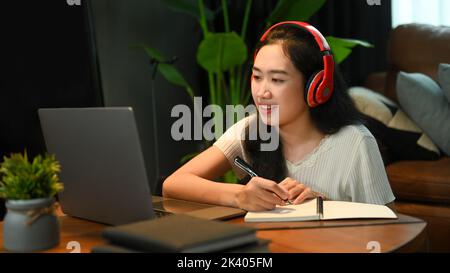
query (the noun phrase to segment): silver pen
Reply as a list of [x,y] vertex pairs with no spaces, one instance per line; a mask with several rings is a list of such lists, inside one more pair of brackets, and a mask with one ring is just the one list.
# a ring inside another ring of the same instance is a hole
[[[239,156],[234,159],[234,164],[249,175],[251,177],[256,177],[258,176],[251,168],[248,163],[247,163],[242,159]],[[292,203],[289,199],[284,200],[279,196],[275,193],[273,193],[277,196],[284,202],[291,205]]]

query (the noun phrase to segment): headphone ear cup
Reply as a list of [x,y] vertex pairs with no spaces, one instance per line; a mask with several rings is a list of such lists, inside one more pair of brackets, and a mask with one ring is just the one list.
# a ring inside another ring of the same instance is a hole
[[318,105],[316,101],[316,93],[321,81],[322,81],[324,73],[323,70],[313,74],[308,80],[305,90],[304,95],[305,95],[305,99],[307,103],[310,107],[314,107]]
[[307,83],[306,83],[304,92],[304,96],[306,103],[308,100],[308,95],[310,88],[311,85],[313,80],[317,73],[313,73],[308,79]]

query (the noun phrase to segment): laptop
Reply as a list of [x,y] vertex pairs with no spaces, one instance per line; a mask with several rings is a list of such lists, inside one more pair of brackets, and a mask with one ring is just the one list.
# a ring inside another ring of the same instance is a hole
[[60,179],[64,185],[64,189],[58,196],[62,211],[67,215],[111,225],[120,225],[154,218],[158,216],[174,213],[182,213],[206,219],[222,220],[244,215],[245,211],[235,208],[218,206],[161,197],[152,196],[133,111],[131,107],[106,107],[102,108],[72,108],[42,109],[38,111],[42,129],[48,153],[54,154],[61,165]]

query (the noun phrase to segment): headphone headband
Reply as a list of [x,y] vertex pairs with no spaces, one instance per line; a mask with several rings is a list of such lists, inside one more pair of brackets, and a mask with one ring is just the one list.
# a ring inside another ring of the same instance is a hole
[[260,39],[260,42],[263,42],[267,37],[270,32],[275,28],[281,25],[287,25],[292,24],[290,25],[298,26],[301,28],[306,30],[313,35],[321,51],[331,51],[331,50],[328,43],[323,35],[313,26],[309,24],[304,22],[294,21],[286,21],[284,22],[280,22],[271,26],[262,36]]

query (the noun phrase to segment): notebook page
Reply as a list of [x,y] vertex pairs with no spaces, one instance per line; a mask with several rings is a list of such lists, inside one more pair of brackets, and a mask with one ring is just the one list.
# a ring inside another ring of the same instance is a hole
[[312,199],[301,204],[295,205],[278,206],[273,210],[269,211],[255,212],[248,212],[244,218],[246,222],[271,222],[294,221],[300,221],[319,220],[319,216],[317,213],[317,199]]
[[323,220],[341,219],[362,218],[383,218],[396,219],[397,217],[395,213],[390,209],[387,206],[381,205],[368,204],[351,202],[335,201],[324,201]]

